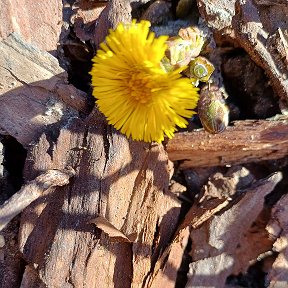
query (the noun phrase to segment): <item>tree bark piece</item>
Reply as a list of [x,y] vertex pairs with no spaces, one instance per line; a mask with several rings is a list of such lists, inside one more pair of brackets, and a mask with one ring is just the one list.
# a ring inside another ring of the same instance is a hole
[[[245,271],[249,266],[249,262],[254,255],[238,254],[237,251],[243,244],[243,238],[264,207],[264,197],[273,190],[276,185],[282,178],[281,173],[276,173],[267,178],[254,183],[251,187],[247,188],[245,192],[231,208],[211,218],[200,227],[191,231],[192,247],[191,255],[192,259],[188,276],[187,288],[192,287],[199,287],[200,282],[204,286],[213,283],[213,287],[224,287],[226,279],[230,274],[239,272],[235,268]],[[262,254],[262,242],[256,250]],[[203,273],[204,266],[206,271]]]
[[25,209],[29,205],[45,193],[49,189],[56,186],[61,186],[65,185],[69,183],[69,178],[74,175],[74,171],[70,169],[65,171],[50,170],[45,173],[40,175],[34,180],[27,184],[19,191],[15,194],[2,205],[0,207],[0,231],[17,215]]
[[73,9],[73,13],[72,17],[69,18],[69,22],[72,22],[73,26],[73,29],[77,37],[82,41],[87,41],[92,40],[94,36],[95,24],[99,16],[107,4],[107,2],[103,1],[79,1],[77,4],[79,5],[78,9]]
[[[52,287],[121,287],[140,287],[151,268],[151,259],[156,259],[171,238],[176,228],[180,205],[176,199],[167,192],[170,171],[168,158],[162,146],[128,141],[126,137],[111,129],[100,114],[96,113],[84,122],[76,118],[61,131],[55,144],[47,135],[43,134],[38,143],[31,150],[27,158],[25,173],[27,181],[39,173],[55,167],[62,170],[66,165],[74,167],[76,174],[71,185],[56,189],[43,198],[36,200],[22,213],[21,227],[19,245],[25,260],[29,263],[37,266],[37,278],[27,275],[24,288],[43,283]],[[117,229],[126,235],[137,234],[137,240],[132,243],[114,243],[99,229],[89,222],[98,216],[104,217]]]
[[[192,250],[190,253],[193,261],[190,265],[190,270],[188,276],[188,281],[186,287],[199,287],[210,286],[212,282],[214,287],[224,287],[225,282],[227,277],[234,272],[246,271],[252,256],[248,253],[243,256],[236,251],[241,250],[242,239],[246,243],[245,235],[263,208],[264,202],[264,197],[273,190],[276,185],[282,178],[281,173],[275,173],[265,179],[260,180],[255,183],[246,189],[241,195],[235,194],[232,200],[218,199],[205,200],[201,203],[194,204],[186,215],[184,220],[178,229],[171,244],[165,249],[148,278],[147,284],[143,287],[166,287],[166,282],[169,288],[170,283],[167,279],[172,279],[171,264],[173,263],[174,273],[180,266],[178,256],[183,254],[187,244],[189,232],[192,240]],[[261,241],[257,241],[259,246],[255,245],[255,253],[262,253],[263,246]],[[272,246],[272,240],[267,245]],[[196,219],[204,219],[200,222]],[[247,244],[251,242],[248,238]],[[178,257],[174,254],[176,250]],[[224,187],[226,182],[222,182]]]
[[175,283],[177,278],[177,273],[182,261],[185,248],[186,248],[189,237],[190,231],[189,227],[185,227],[187,228],[181,230],[177,235],[171,244],[166,249],[158,260],[154,268],[153,269],[153,273],[150,274],[145,283],[143,283],[143,287],[148,288],[171,288],[175,287]]
[[288,100],[288,82],[287,77],[288,73],[287,64],[287,58],[288,36],[286,36],[288,32],[287,18],[288,8],[286,1],[264,1],[238,0],[228,1],[222,0],[212,1],[207,1],[197,0],[198,7],[202,16],[212,29],[215,32],[219,35],[226,35],[232,38],[233,42],[237,41],[240,46],[244,49],[257,64],[265,70],[271,81],[271,85],[280,98],[287,104]]
[[[288,81],[287,54],[288,40],[279,36],[288,33],[288,25],[286,19],[288,11],[287,3],[284,5],[271,5],[258,7],[250,0],[242,1],[238,0],[236,3],[236,8],[235,15],[232,22],[232,26],[234,29],[236,38],[240,44],[248,53],[251,57],[259,66],[263,68],[271,80],[271,85],[278,95],[287,105],[288,101]],[[277,18],[273,16],[277,14]]]
[[198,262],[193,262],[190,266],[187,283],[185,288],[193,288],[212,287],[219,288],[224,287],[227,278],[231,273],[234,262],[233,257],[227,253],[223,253],[196,261]]
[[120,242],[132,242],[136,239],[131,239],[133,238],[125,235],[108,221],[106,218],[99,216],[89,222],[95,224],[97,228],[101,229],[104,233],[106,233],[111,240],[111,241]]
[[0,38],[5,39],[10,33],[15,32],[22,36],[23,39],[28,43],[34,44],[42,50],[46,51],[55,52],[57,49],[57,45],[61,31],[62,21],[62,0],[54,0],[43,2],[36,2],[32,0],[26,0],[19,5],[19,1],[15,0],[2,0],[0,3],[0,15],[1,21],[0,34]]
[[273,264],[271,269],[268,274],[268,278],[270,282],[269,288],[279,288],[287,286],[288,280],[288,223],[287,219],[288,207],[288,196],[284,195],[275,205],[272,210],[272,215],[270,223],[268,223],[267,228],[271,238],[276,240],[273,246],[273,250],[279,253],[276,259]]
[[234,122],[234,126],[228,127],[227,130],[220,134],[210,134],[203,130],[198,130],[190,132],[177,133],[174,138],[168,141],[167,150],[170,160],[175,161],[181,161],[180,167],[183,169],[195,167],[205,167],[231,165],[274,159],[278,159],[286,156],[288,152],[288,125],[286,121],[260,121],[247,120],[243,121],[238,121]]
[[205,20],[206,23],[215,31],[223,33],[223,35],[227,34],[231,36],[231,24],[232,18],[235,14],[235,4],[236,0],[230,1],[217,0],[216,2],[209,2],[202,0],[197,0],[197,3],[199,11],[201,15]]
[[27,147],[30,142],[37,139],[49,125],[60,126],[68,122],[71,117],[78,117],[78,112],[88,113],[88,107],[86,99],[86,94],[67,84],[67,74],[59,65],[57,59],[49,54],[38,49],[23,42],[19,36],[15,34],[11,34],[7,39],[0,42],[0,107],[0,128],[18,140],[23,145]]

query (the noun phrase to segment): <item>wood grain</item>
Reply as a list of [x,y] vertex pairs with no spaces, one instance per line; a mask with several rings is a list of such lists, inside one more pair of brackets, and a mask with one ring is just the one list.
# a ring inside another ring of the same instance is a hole
[[247,163],[252,162],[258,162],[264,160],[278,159],[287,156],[288,152],[288,125],[286,120],[279,121],[258,120],[260,121],[246,120],[234,122],[234,126],[227,127],[227,130],[219,134],[210,134],[203,130],[198,130],[191,132],[177,133],[174,138],[168,141],[167,150],[170,160],[175,161],[181,161],[180,167],[184,169],[188,168],[197,167],[222,166]]
[[45,129],[52,127],[56,130],[58,126],[65,125],[71,117],[78,117],[80,112],[87,114],[89,109],[88,107],[86,93],[82,92],[71,85],[67,84],[68,75],[59,65],[58,60],[48,53],[28,44],[17,34],[12,34],[0,43],[0,130],[16,138],[24,147],[28,147],[29,143],[38,139]]
[[[42,198],[34,202],[23,212],[22,217],[19,245],[25,260],[36,265],[38,278],[25,276],[28,287],[44,282],[51,287],[66,287],[70,282],[75,287],[83,287],[84,283],[89,287],[139,287],[151,269],[151,261],[168,242],[176,228],[180,205],[177,200],[167,193],[170,173],[167,155],[162,145],[151,146],[145,143],[128,141],[127,138],[108,126],[101,115],[96,112],[85,121],[75,119],[60,132],[57,142],[53,142],[48,135],[43,134],[40,140],[30,151],[27,157],[25,176],[28,180],[45,170],[57,167],[72,166],[77,173],[69,185],[59,188]],[[137,239],[132,243],[117,243],[94,225],[88,222],[98,216],[105,217],[110,223],[126,235],[137,234]]]

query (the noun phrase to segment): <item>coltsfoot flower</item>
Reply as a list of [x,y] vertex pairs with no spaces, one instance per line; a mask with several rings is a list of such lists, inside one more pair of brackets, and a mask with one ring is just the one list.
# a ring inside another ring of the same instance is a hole
[[149,32],[150,22],[144,20],[137,24],[134,19],[131,24],[119,24],[115,31],[111,31],[106,38],[106,42],[101,44],[97,54],[93,59],[92,78],[93,94],[99,109],[106,117],[109,123],[128,137],[135,140],[153,141],[160,142],[164,140],[164,136],[173,137],[176,127],[185,128],[189,122],[184,118],[189,118],[195,113],[193,109],[197,106],[198,97],[197,88],[193,87],[188,78],[182,78],[180,72],[187,67],[184,67],[168,72],[161,68],[160,61],[164,57],[167,46],[166,41],[168,37],[162,36],[155,38],[153,33]]

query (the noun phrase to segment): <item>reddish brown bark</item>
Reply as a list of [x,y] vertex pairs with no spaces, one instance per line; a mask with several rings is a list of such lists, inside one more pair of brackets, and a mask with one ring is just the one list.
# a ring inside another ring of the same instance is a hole
[[[232,165],[284,158],[287,154],[288,131],[286,118],[272,121],[264,120],[246,120],[233,123],[224,133],[213,135],[201,130],[176,134],[175,138],[167,142],[166,151],[163,146],[132,141],[109,126],[103,116],[96,109],[89,115],[89,107],[86,94],[67,84],[67,75],[53,57],[25,43],[37,26],[37,17],[28,11],[29,19],[19,19],[0,31],[2,37],[0,58],[1,92],[0,126],[1,132],[15,137],[28,151],[24,172],[25,183],[52,169],[64,169],[69,166],[75,170],[75,175],[66,186],[53,188],[46,191],[22,213],[19,233],[17,217],[2,231],[0,237],[0,287],[89,287],[174,287],[185,256],[189,253],[192,258],[186,267],[187,287],[215,286],[224,287],[226,279],[231,274],[245,273],[251,264],[273,248],[279,254],[274,264],[267,268],[268,276],[272,286],[287,280],[286,242],[287,238],[285,211],[287,197],[282,197],[271,211],[265,205],[265,198],[281,180],[281,173],[275,173],[259,181],[245,168],[241,167],[235,172],[210,175],[198,198],[185,195],[191,206],[182,205],[183,211],[188,210],[183,221],[179,221],[181,203],[168,188],[173,169],[170,160],[179,161],[180,169]],[[210,2],[197,0],[199,9],[205,19],[218,35],[226,34],[226,39],[235,39],[267,73],[278,96],[284,101],[287,97],[286,60],[285,50],[287,30],[280,22],[287,8],[282,1],[219,1],[212,4],[220,9],[210,9]],[[82,1],[74,19],[64,24],[66,28],[74,23],[75,33],[79,41],[92,41],[95,49],[104,39],[109,28],[115,28],[119,22],[131,21],[131,1],[112,1],[100,3],[96,1]],[[53,27],[53,33],[47,33],[48,40],[54,41],[51,47],[58,47],[55,38],[59,32],[58,13],[48,21]],[[29,23],[33,24],[27,33],[23,24],[20,37],[8,34],[16,24]],[[269,16],[274,10],[281,16],[279,21]],[[43,41],[42,49],[49,50],[49,41]],[[36,32],[32,40],[37,42],[42,34]],[[267,46],[262,46],[258,38],[265,39]],[[89,9],[92,5],[94,10],[89,15]],[[89,47],[83,42],[80,47]],[[151,9],[157,7],[157,0]],[[270,216],[271,221],[265,230]]]
[[286,120],[282,121],[255,121],[248,120],[244,121],[236,121],[232,127],[228,127],[227,130],[219,134],[210,134],[204,130],[198,131],[179,133],[171,140],[167,143],[167,151],[170,159],[174,161],[181,161],[181,168],[220,166],[238,164],[261,161],[269,159],[278,159],[284,157],[288,152],[288,127]]

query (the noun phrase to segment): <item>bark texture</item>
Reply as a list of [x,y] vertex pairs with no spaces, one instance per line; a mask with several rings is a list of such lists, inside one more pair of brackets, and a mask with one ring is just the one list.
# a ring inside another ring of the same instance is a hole
[[287,155],[288,149],[288,126],[286,120],[278,121],[258,121],[247,120],[234,122],[234,126],[226,128],[227,130],[219,134],[211,134],[203,130],[190,132],[178,133],[173,139],[168,141],[167,150],[170,159],[173,161],[180,160],[182,168],[220,166],[256,162],[271,159],[278,159]]
[[22,35],[26,42],[38,47],[42,50],[51,52],[56,56],[57,44],[61,32],[62,20],[62,1],[58,0],[54,0],[43,2],[36,2],[32,0],[19,1],[15,0],[2,0],[0,3],[0,16],[2,20],[2,24],[0,28],[0,39],[5,39],[10,33],[15,32],[19,35]]
[[[13,137],[28,150],[23,174],[25,183],[22,190],[7,202],[8,212],[0,209],[0,215],[9,220],[21,210],[26,200],[34,201],[21,213],[21,218],[16,216],[0,233],[0,288],[29,287],[122,287],[164,288],[181,287],[230,287],[227,279],[245,277],[256,263],[262,263],[262,280],[273,288],[287,284],[287,170],[288,134],[287,117],[282,115],[269,120],[243,120],[234,122],[225,132],[213,135],[200,129],[176,134],[175,138],[166,142],[165,146],[132,141],[109,126],[96,107],[92,111],[90,99],[91,88],[87,77],[91,58],[111,27],[115,28],[119,22],[131,22],[131,6],[139,19],[148,18],[158,25],[157,31],[177,31],[185,24],[198,23],[198,11],[194,11],[188,20],[168,22],[175,7],[164,1],[86,1],[49,1],[39,6],[25,0],[24,10],[13,0],[0,2],[0,13],[3,24],[0,29],[0,140]],[[287,111],[287,38],[287,1],[250,0],[232,1],[197,1],[198,8],[205,22],[213,31],[216,40],[208,43],[206,51],[219,72],[223,68],[221,80],[236,83],[246,93],[247,103],[253,103],[249,113],[266,119],[271,111],[283,112]],[[45,178],[52,171],[64,171],[68,166],[73,172],[73,177],[68,173],[60,182]],[[68,84],[68,74],[48,52],[57,48],[61,65],[69,71],[69,79],[75,86]],[[240,60],[242,67],[247,67],[242,78],[236,65]],[[180,1],[182,5],[196,8],[194,1]],[[240,54],[233,46],[242,47],[247,53]],[[5,179],[5,169],[0,169],[0,180]],[[208,50],[216,43],[222,44],[212,52]],[[8,159],[3,145],[3,163]],[[87,94],[75,87],[86,87]],[[238,57],[227,55],[232,51]],[[213,36],[202,24],[208,35]],[[228,43],[231,47],[222,48]]]
[[0,43],[0,76],[2,80],[0,87],[1,94],[0,99],[1,103],[0,116],[0,129],[3,134],[8,134],[16,138],[23,146],[28,147],[29,143],[37,139],[42,134],[44,130],[54,127],[56,129],[68,122],[70,118],[79,116],[79,112],[88,113],[88,108],[86,94],[67,83],[67,74],[59,65],[57,59],[52,56],[48,53],[40,50],[35,47],[28,44],[17,34],[12,34]]
[[[125,137],[110,129],[97,112],[86,121],[76,119],[60,131],[57,143],[50,140],[44,133],[39,141],[29,153],[24,175],[28,181],[39,173],[50,168],[71,166],[77,172],[70,185],[55,190],[32,204],[22,215],[20,237],[20,249],[26,261],[34,264],[24,272],[28,288],[41,283],[55,287],[98,287],[103,285],[107,287],[139,287],[145,280],[151,268],[151,261],[167,243],[172,235],[179,211],[179,204],[168,192],[169,171],[168,158],[161,145],[151,146],[147,144],[129,142]],[[89,222],[97,216],[102,216],[126,235],[137,234],[137,239],[132,243],[114,242],[104,233],[97,229]],[[159,231],[156,242],[155,231]],[[35,273],[39,276],[34,278]]]

